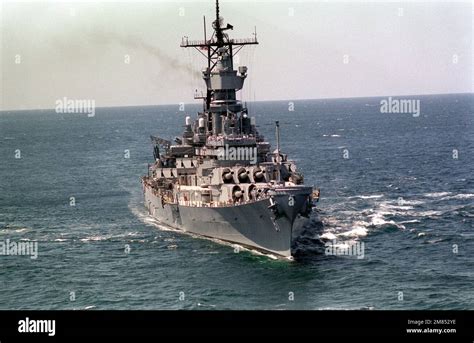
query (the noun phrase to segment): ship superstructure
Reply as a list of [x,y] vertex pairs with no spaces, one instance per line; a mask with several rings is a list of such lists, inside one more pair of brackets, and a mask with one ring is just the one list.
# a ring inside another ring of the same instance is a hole
[[152,135],[155,162],[149,166],[148,175],[142,178],[146,206],[150,214],[163,224],[185,231],[274,253],[286,257],[291,256],[291,245],[303,224],[307,221],[315,202],[319,197],[319,192],[303,184],[303,175],[297,171],[296,164],[280,151],[279,122],[275,123],[277,146],[272,152],[270,145],[258,131],[255,119],[236,97],[236,92],[242,89],[248,70],[244,65],[234,70],[233,58],[245,45],[258,44],[256,31],[251,39],[230,39],[227,32],[233,29],[231,24],[224,25],[219,13],[219,4],[216,0],[216,18],[213,23],[213,35],[208,39],[204,33],[204,40],[198,41],[182,40],[181,46],[185,48],[195,48],[207,59],[207,66],[201,71],[206,87],[206,95],[198,98],[203,99],[203,109],[194,120],[186,116],[184,133],[173,142]]

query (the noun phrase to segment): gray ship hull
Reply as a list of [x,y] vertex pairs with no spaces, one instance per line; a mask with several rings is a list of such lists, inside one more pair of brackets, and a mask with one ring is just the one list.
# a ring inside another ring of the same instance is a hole
[[[291,257],[291,248],[293,240],[297,237],[308,218],[298,214],[304,203],[298,199],[298,195],[292,195],[297,199],[290,213],[287,208],[284,215],[276,215],[270,207],[276,203],[283,205],[287,203],[289,194],[283,194],[275,197],[273,201],[268,198],[246,204],[223,207],[197,207],[166,203],[149,188],[145,186],[145,204],[150,214],[160,222],[166,225],[186,232],[230,242],[287,257]],[[306,191],[301,195],[301,199],[307,199]]]

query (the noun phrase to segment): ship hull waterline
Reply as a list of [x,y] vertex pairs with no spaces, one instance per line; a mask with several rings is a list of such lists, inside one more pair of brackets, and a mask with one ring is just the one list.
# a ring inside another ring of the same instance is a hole
[[281,257],[292,258],[292,242],[298,237],[309,218],[299,214],[299,210],[303,207],[308,194],[296,194],[290,195],[297,199],[292,208],[286,206],[284,215],[276,215],[272,209],[275,204],[287,204],[290,194],[283,194],[273,199],[267,198],[250,203],[235,206],[215,207],[188,206],[164,202],[160,196],[155,194],[151,188],[144,186],[145,206],[151,216],[159,222],[171,228],[205,237],[232,243],[258,250],[262,252],[275,254]]

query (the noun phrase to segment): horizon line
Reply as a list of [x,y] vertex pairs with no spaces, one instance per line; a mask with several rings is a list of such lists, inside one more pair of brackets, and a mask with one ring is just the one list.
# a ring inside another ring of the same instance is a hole
[[[248,103],[271,102],[306,101],[336,100],[362,99],[367,98],[376,98],[399,97],[418,97],[429,96],[452,95],[465,95],[470,94],[474,95],[474,91],[469,92],[451,93],[439,93],[417,94],[407,94],[391,95],[369,96],[341,97],[314,98],[294,99],[269,99],[257,100],[241,101],[241,103]],[[131,105],[117,106],[113,105],[109,106],[103,106],[95,107],[95,109],[118,108],[143,107],[175,106],[181,103],[167,103],[165,104],[137,105]],[[37,111],[46,111],[55,110],[55,108],[32,108],[30,109],[5,109],[7,110],[0,109],[0,113],[7,112],[14,112]],[[200,103],[194,102],[192,103],[183,103],[186,105],[197,105]],[[93,99],[81,99],[71,98],[71,100],[95,100]]]

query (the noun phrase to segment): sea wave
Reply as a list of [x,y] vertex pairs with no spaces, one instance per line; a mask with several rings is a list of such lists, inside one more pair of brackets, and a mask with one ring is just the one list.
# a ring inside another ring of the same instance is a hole
[[460,199],[467,199],[474,198],[474,194],[470,193],[465,193],[467,194],[457,194],[455,195],[442,197],[441,200],[445,200]]
[[376,228],[380,228],[391,227],[403,230],[407,228],[403,225],[394,221],[395,220],[387,220],[382,216],[376,214],[372,216],[371,222],[371,226]]
[[409,215],[413,216],[422,217],[427,217],[440,216],[444,213],[443,211],[429,210],[427,211],[410,212]]
[[140,233],[136,232],[127,232],[129,233],[115,234],[93,235],[85,237],[80,239],[81,242],[94,242],[101,241],[114,240],[132,237],[136,237],[140,235]]
[[376,232],[381,232],[384,230],[391,229],[403,230],[407,228],[401,223],[398,223],[385,217],[386,212],[381,210],[375,211],[372,209],[368,212],[373,214],[367,214],[362,218],[360,214],[349,217],[344,216],[343,218],[331,217],[323,219],[323,225],[324,229],[322,234],[318,237],[323,240],[348,239],[348,238],[355,239],[361,238]]
[[19,233],[26,232],[31,230],[30,228],[21,226],[11,226],[7,224],[8,225],[2,226],[0,226],[0,234],[4,234]]
[[94,236],[90,236],[85,238],[80,239],[81,242],[101,241],[105,240],[109,240],[111,237],[111,235],[106,235],[104,236],[98,235]]
[[384,195],[382,194],[376,194],[372,195],[359,195],[350,197],[348,198],[353,198],[370,199],[376,199],[384,197]]
[[426,203],[425,201],[419,200],[407,200],[401,199],[399,202],[397,199],[397,203],[398,203],[403,206],[404,205],[421,205]]
[[445,241],[445,239],[441,238],[439,239],[435,239],[426,241],[427,244],[434,244],[439,243]]
[[423,194],[423,196],[433,198],[437,198],[444,197],[452,193],[450,192],[436,192],[432,193],[427,193]]
[[411,210],[415,208],[413,206],[405,205],[393,205],[385,203],[383,203],[379,205],[381,208],[388,209],[398,210],[402,210],[406,211],[407,210]]
[[354,227],[352,230],[345,232],[340,233],[338,236],[349,237],[354,237],[352,238],[361,237],[367,236],[368,232],[367,228],[363,227]]
[[334,233],[330,232],[326,232],[321,235],[320,236],[321,239],[330,240],[335,240],[337,237]]
[[415,219],[413,220],[408,220],[399,222],[399,224],[403,224],[416,223],[420,223],[420,220]]

